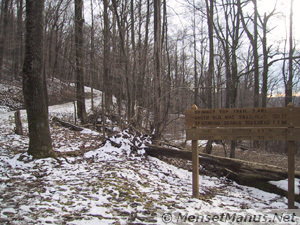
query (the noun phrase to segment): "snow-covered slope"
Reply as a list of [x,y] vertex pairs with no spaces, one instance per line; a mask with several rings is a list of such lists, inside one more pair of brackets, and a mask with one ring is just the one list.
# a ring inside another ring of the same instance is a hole
[[[224,178],[217,178],[205,176],[200,176],[200,199],[191,198],[192,188],[192,179],[191,172],[174,167],[157,159],[144,155],[143,147],[149,142],[148,138],[141,135],[133,135],[128,130],[122,131],[104,142],[101,134],[86,129],[82,132],[75,132],[52,124],[51,128],[54,149],[57,151],[79,153],[69,156],[60,158],[60,162],[54,159],[33,160],[25,153],[28,146],[28,136],[15,136],[13,112],[0,112],[0,224],[127,224],[205,224],[202,222],[213,222],[217,224],[236,224],[237,222],[251,224],[272,224],[277,223],[281,220],[293,224],[294,219],[300,223],[300,218],[289,214],[275,214],[274,210],[281,212],[286,208],[287,199],[271,193],[267,193],[254,188],[242,186]],[[73,103],[50,107],[50,116],[65,116],[73,111]],[[26,116],[23,110],[22,117],[26,129]]]

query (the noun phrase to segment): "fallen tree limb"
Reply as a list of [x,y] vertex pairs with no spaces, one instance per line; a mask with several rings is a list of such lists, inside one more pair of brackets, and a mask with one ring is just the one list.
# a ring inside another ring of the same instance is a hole
[[64,121],[59,119],[60,118],[54,117],[53,117],[52,121],[56,122],[63,126],[64,127],[68,128],[75,131],[81,131],[85,128],[80,127]]
[[[228,158],[199,153],[199,164],[205,168],[209,170],[213,170],[215,174],[226,177],[235,181],[240,184],[255,187],[265,191],[276,193],[286,197],[286,192],[269,183],[268,181],[284,180],[288,178],[287,170],[276,166],[269,165],[235,159]],[[185,151],[168,148],[157,146],[149,145],[145,150],[148,155],[156,157],[162,156],[187,160],[192,160],[192,152],[185,150]],[[295,177],[300,179],[300,172],[295,170]],[[296,193],[295,200],[300,202],[300,197],[298,193]]]

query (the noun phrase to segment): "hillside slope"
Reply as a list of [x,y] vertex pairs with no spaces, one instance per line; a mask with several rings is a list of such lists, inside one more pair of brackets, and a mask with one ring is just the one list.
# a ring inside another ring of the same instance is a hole
[[[28,145],[26,118],[25,112],[21,111],[24,124],[25,136],[14,135],[14,123],[13,112],[1,112],[0,117],[0,216],[0,223],[15,224],[163,224],[167,221],[171,224],[195,224],[196,220],[201,224],[214,221],[218,224],[234,224],[242,220],[251,221],[258,220],[272,224],[278,222],[280,218],[276,217],[273,210],[281,210],[286,209],[287,199],[271,193],[267,193],[254,188],[239,185],[225,178],[218,178],[206,176],[200,176],[200,199],[191,198],[192,188],[192,179],[191,172],[178,168],[151,157],[144,155],[143,146],[151,141],[147,136],[136,134],[128,130],[122,131],[115,129],[116,135],[104,139],[101,134],[85,129],[81,132],[72,131],[51,122],[51,128],[54,150],[61,152],[62,156],[59,160],[51,159],[32,160],[26,153]],[[50,117],[55,116],[62,118],[72,113],[73,109],[73,103],[50,107]],[[289,216],[290,222],[296,220],[300,223],[300,218]]]

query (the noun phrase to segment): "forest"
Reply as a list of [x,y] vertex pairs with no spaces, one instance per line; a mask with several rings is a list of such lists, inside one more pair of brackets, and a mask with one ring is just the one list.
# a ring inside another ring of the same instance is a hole
[[[79,82],[86,86],[103,91],[105,96],[102,109],[108,112],[115,111],[125,119],[155,132],[155,136],[160,137],[169,120],[169,115],[181,113],[194,103],[200,108],[221,108],[282,106],[296,100],[294,94],[298,92],[299,56],[298,41],[294,35],[293,14],[293,1],[284,2],[288,10],[282,11],[283,2],[277,1],[264,12],[260,8],[263,1],[253,0],[165,1],[128,0],[100,1],[81,1],[77,2],[79,15],[76,16],[74,2],[69,0],[46,0],[44,5],[43,52],[43,74],[48,83],[56,79],[68,84]],[[0,76],[1,80],[21,80],[25,48],[25,12],[26,2],[22,0],[2,0],[1,5]],[[277,25],[276,20],[285,25],[285,39],[274,39],[274,31]],[[273,101],[277,94],[284,96],[284,101]],[[79,118],[84,122],[84,115],[78,107]],[[181,26],[175,25],[180,20]],[[177,10],[172,6],[180,6]],[[112,101],[114,95],[116,102]]]
[[[291,0],[68,0],[0,0],[0,224],[176,224],[198,222],[236,223],[241,222],[282,222],[283,215],[287,222],[300,222],[300,215],[285,213],[276,217],[273,210],[287,209],[287,195],[290,189],[296,192],[292,204],[288,203],[290,209],[300,207],[300,161],[296,157],[296,164],[291,166],[286,150],[296,143],[280,133],[283,127],[278,124],[277,130],[278,138],[289,142],[277,141],[273,134],[268,136],[272,141],[203,140],[198,142],[190,138],[194,130],[193,117],[185,125],[185,113],[198,110],[201,120],[208,118],[204,113],[217,109],[221,112],[257,112],[263,113],[279,107],[299,107],[300,37],[297,25],[299,1]],[[192,168],[191,159],[195,153],[200,184],[198,195],[192,199]],[[248,124],[245,118],[256,116],[242,114],[238,120],[230,119],[229,124]],[[293,188],[287,188],[287,166],[293,173]],[[285,120],[280,120],[285,126],[285,132],[298,132],[299,127],[287,125]],[[193,140],[193,149],[200,147],[201,153],[190,151],[190,143],[185,140]],[[240,128],[231,131],[232,136],[247,130]],[[197,128],[197,132],[217,132],[208,127],[202,130]],[[296,113],[288,112],[284,117],[291,115],[300,121]],[[269,131],[254,127],[259,133]],[[223,127],[222,133],[231,133]],[[189,127],[190,133],[184,131]],[[206,123],[212,125],[213,120]],[[296,154],[299,147],[297,141]]]

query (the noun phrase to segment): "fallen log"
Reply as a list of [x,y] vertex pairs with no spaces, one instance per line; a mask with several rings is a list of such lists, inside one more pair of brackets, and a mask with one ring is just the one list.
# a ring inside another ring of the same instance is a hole
[[[225,176],[230,179],[235,181],[239,184],[258,188],[262,190],[279,194],[283,196],[287,196],[287,192],[269,183],[269,181],[274,181],[287,179],[288,176],[287,169],[271,165],[262,164],[258,163],[223,157],[205,154],[206,153],[199,153],[199,164],[208,170],[213,170],[216,175]],[[145,148],[146,153],[151,156],[157,157],[162,156],[181,159],[186,160],[192,160],[192,151],[183,150],[185,151],[179,150],[157,146],[150,145]],[[300,178],[300,172],[295,170],[295,178]],[[300,202],[300,197],[299,193],[296,193],[295,200]]]
[[80,127],[70,123],[64,121],[59,119],[60,118],[54,117],[53,117],[52,121],[55,122],[59,123],[60,124],[64,127],[68,128],[75,131],[81,131],[85,128]]

